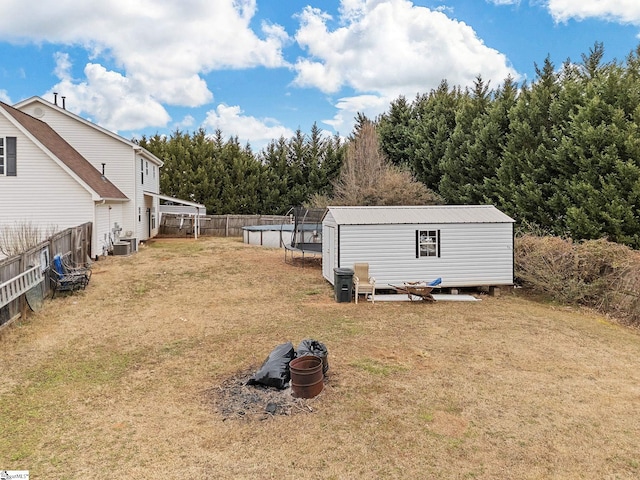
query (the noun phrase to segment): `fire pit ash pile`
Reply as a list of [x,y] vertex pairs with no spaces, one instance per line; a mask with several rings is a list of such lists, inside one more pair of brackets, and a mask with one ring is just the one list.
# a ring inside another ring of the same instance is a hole
[[291,388],[289,364],[292,359],[310,355],[320,356],[323,361],[323,370],[320,375],[326,374],[328,368],[326,346],[314,340],[303,340],[296,352],[290,342],[279,345],[273,350],[257,372],[253,369],[241,372],[224,380],[220,385],[207,391],[207,395],[225,420],[233,418],[257,418],[263,420],[278,415],[291,415],[297,413],[314,411],[311,405],[313,399],[307,398],[296,398]]

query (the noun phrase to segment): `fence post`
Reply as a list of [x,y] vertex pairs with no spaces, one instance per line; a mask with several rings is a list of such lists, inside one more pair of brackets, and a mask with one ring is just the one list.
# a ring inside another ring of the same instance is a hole
[[[20,320],[25,321],[27,316],[27,306],[26,297],[24,294],[19,297],[20,316]],[[23,252],[20,256],[20,271],[23,272],[27,270],[26,260],[27,262],[26,253],[27,252]]]
[[227,213],[226,218],[225,236],[226,237],[230,236],[229,235],[229,216]]

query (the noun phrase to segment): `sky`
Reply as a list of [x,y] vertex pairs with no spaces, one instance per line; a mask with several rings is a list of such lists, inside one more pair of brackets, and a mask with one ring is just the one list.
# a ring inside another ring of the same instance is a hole
[[0,21],[0,101],[11,104],[37,95],[53,102],[53,91],[65,97],[65,108],[128,139],[205,129],[209,134],[221,129],[224,138],[234,136],[257,152],[273,139],[291,137],[298,129],[307,135],[314,123],[328,135],[349,136],[358,112],[373,118],[387,111],[392,101],[402,95],[410,100],[437,87],[445,79],[450,85],[471,86],[479,74],[495,88],[510,75],[519,83],[535,80],[535,64],[541,65],[547,57],[559,68],[566,59],[577,63],[598,42],[604,43],[605,61],[622,61],[640,45],[640,0],[631,0],[295,0],[19,0],[3,0]]

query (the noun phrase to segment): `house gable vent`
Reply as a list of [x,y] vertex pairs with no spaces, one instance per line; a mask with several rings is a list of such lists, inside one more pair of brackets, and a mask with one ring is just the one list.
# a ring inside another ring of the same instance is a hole
[[45,111],[40,107],[35,107],[33,111],[33,116],[37,118],[41,118],[45,115]]

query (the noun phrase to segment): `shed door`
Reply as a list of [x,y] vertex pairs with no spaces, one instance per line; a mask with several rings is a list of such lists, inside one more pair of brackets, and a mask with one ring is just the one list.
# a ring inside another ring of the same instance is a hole
[[323,228],[323,253],[322,257],[323,275],[332,285],[334,281],[333,273],[333,269],[335,266],[336,257],[335,240],[335,227],[325,226]]

